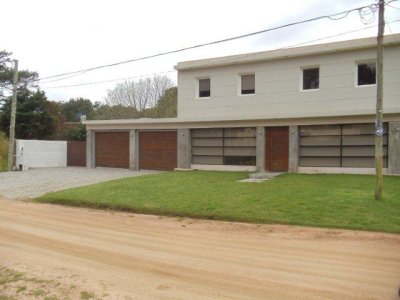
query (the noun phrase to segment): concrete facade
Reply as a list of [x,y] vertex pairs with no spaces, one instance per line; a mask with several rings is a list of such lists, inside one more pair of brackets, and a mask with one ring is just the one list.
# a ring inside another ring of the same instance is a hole
[[135,171],[139,169],[138,160],[138,134],[137,130],[130,130],[129,135],[129,167],[130,169]]
[[266,130],[265,132],[265,127],[261,126],[258,126],[256,130],[256,164],[257,172],[261,172],[261,173],[265,172],[265,156],[266,152],[265,145],[265,136]]
[[389,153],[389,173],[392,174],[400,174],[400,122],[390,122],[389,125],[389,147],[388,151]]
[[178,169],[190,169],[191,167],[191,133],[190,129],[178,129],[177,134],[177,144],[178,142],[177,149],[178,147],[177,154],[177,165]]
[[[316,54],[304,55],[307,51],[311,52],[318,46],[310,46],[287,50],[280,50],[251,54],[244,58],[236,56],[195,61],[178,64],[178,118],[188,119],[209,118],[256,118],[261,117],[265,119],[328,116],[335,116],[356,115],[369,113],[373,114],[375,110],[376,85],[357,86],[357,64],[363,62],[371,62],[376,61],[376,39],[365,39],[366,48],[345,49],[354,41],[325,44],[325,52],[321,51]],[[400,42],[385,46],[384,55],[384,77],[385,113],[400,112],[398,101],[400,97]],[[311,90],[302,90],[302,69],[308,67],[319,67],[319,88]],[[247,95],[240,95],[240,74],[255,74],[255,94]],[[196,92],[199,78],[210,78],[211,90],[211,97],[199,98]],[[393,40],[390,36],[384,38],[387,42]],[[328,49],[338,49],[335,53]],[[400,41],[400,35],[396,35],[398,40]],[[288,55],[292,51],[292,56]]]
[[94,130],[92,130],[88,129],[86,135],[86,167],[89,168],[94,168],[95,166],[95,134]]
[[289,172],[295,173],[298,172],[299,158],[299,131],[298,126],[292,126],[294,125],[290,126],[289,127]]

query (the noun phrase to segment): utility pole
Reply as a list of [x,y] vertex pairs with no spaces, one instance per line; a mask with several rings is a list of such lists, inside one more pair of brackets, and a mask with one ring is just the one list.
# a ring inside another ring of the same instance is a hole
[[14,60],[14,64],[13,85],[13,92],[11,108],[10,128],[9,137],[8,162],[8,171],[12,171],[13,167],[14,155],[15,133],[16,114],[17,96],[18,71],[18,60]]
[[376,200],[382,200],[383,171],[383,150],[382,143],[384,130],[383,129],[383,61],[383,40],[385,23],[384,18],[384,12],[385,0],[379,0],[379,14],[378,25],[377,48],[377,88],[376,111],[375,136],[375,162],[376,174],[375,197]]

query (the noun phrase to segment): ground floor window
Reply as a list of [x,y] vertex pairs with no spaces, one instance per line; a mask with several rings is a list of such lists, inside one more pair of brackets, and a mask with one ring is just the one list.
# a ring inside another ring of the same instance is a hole
[[195,164],[220,165],[235,165],[256,166],[256,128],[213,128],[211,129],[192,129],[191,133],[192,137],[192,163]]
[[[305,167],[374,167],[375,163],[374,154],[375,156],[374,137],[375,128],[374,124],[340,124],[337,125],[300,126],[300,166]],[[387,122],[384,125],[383,145],[384,161],[384,167],[388,166],[388,151]]]

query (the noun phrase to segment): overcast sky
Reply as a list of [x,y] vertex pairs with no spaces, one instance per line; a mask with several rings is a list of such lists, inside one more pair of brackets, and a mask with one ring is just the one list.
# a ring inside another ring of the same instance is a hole
[[[145,0],[141,1],[125,0],[94,1],[88,0],[14,0],[2,2],[0,49],[13,52],[13,57],[19,60],[20,69],[36,70],[43,77],[140,57],[243,34],[318,16],[335,13],[365,5],[376,3],[376,0],[287,0],[283,1],[253,0],[242,1],[226,0],[204,0],[200,1],[178,0]],[[377,34],[377,15],[374,22],[368,25],[362,23],[356,11],[339,21],[324,20],[316,21],[239,40],[142,61],[94,71],[63,80],[44,83],[40,85],[50,100],[65,101],[73,97],[85,97],[93,101],[103,101],[108,89],[113,88],[118,81],[75,87],[53,88],[59,86],[134,77],[164,72],[176,82],[176,73],[172,68],[180,61],[266,50],[289,46],[359,29],[363,30],[323,40],[317,43],[373,36]],[[400,20],[400,1],[386,5],[386,22]],[[393,22],[386,26],[385,34],[400,33],[400,22]]]

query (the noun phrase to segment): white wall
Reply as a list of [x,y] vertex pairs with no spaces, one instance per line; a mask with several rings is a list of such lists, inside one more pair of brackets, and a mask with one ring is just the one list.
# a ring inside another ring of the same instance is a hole
[[16,140],[16,163],[17,169],[21,164],[25,168],[48,167],[67,167],[67,141],[55,141],[33,140]]
[[[356,62],[376,59],[376,52],[373,48],[343,52],[268,61],[190,70],[180,70],[178,76],[178,117],[186,119],[211,119],[224,118],[237,119],[260,118],[264,119],[275,118],[281,118],[339,116],[365,114],[370,114],[375,112],[376,85],[356,87]],[[400,46],[385,47],[384,56],[384,113],[400,113]],[[301,68],[310,66],[320,66],[320,89],[311,91],[301,91]],[[239,95],[239,76],[244,73],[256,73],[256,95]],[[196,94],[198,78],[211,77],[211,97],[198,99]]]

